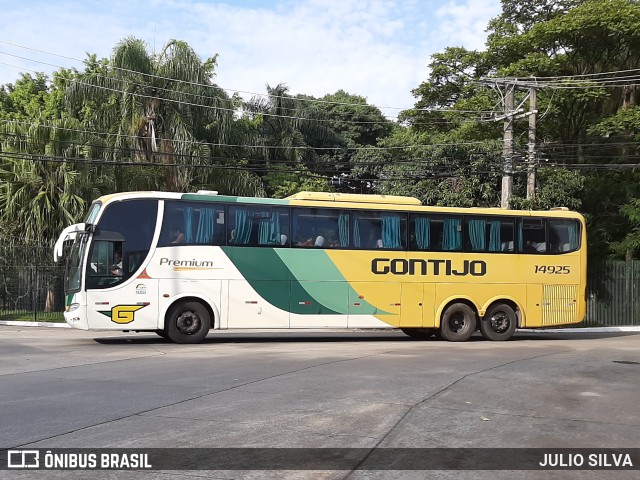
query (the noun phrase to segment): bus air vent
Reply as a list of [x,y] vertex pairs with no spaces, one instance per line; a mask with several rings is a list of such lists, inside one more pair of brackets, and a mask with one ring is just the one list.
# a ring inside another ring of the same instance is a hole
[[310,192],[302,191],[288,197],[285,199],[292,200],[317,201],[344,202],[378,204],[413,205],[423,205],[419,199],[413,197],[386,195],[352,194],[344,193],[316,192]]

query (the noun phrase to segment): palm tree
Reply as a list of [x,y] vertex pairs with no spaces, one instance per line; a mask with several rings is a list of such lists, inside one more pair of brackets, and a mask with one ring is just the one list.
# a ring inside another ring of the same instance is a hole
[[322,112],[306,101],[290,96],[288,88],[285,84],[279,84],[275,87],[266,86],[267,96],[254,97],[245,105],[246,113],[249,117],[259,119],[259,128],[258,141],[264,146],[263,155],[267,164],[278,162],[296,163],[312,159],[314,152],[309,146],[315,143],[337,135],[322,121]]
[[[85,212],[86,200],[96,194],[98,186],[94,167],[76,163],[87,154],[77,131],[78,124],[71,119],[51,120],[45,124],[14,121],[3,123],[0,127],[3,140],[0,148],[0,227],[11,243],[45,243],[53,241],[66,226],[79,220]],[[71,164],[65,159],[74,159]]]
[[321,170],[320,159],[314,148],[328,143],[338,144],[340,140],[337,135],[323,120],[323,112],[304,99],[290,96],[287,85],[279,84],[275,87],[266,86],[268,96],[255,96],[245,104],[245,119],[252,121],[255,128],[255,137],[252,143],[262,147],[260,152],[254,155],[253,165],[262,175],[271,194],[282,191],[280,183],[290,183],[294,186],[300,184],[300,179],[309,179],[311,182],[303,182],[314,189],[324,189],[327,183],[314,176],[314,172]]
[[[187,43],[176,40],[169,41],[158,54],[150,53],[144,41],[129,36],[116,45],[110,63],[103,69],[88,68],[67,90],[67,99],[70,107],[77,110],[79,105],[98,105],[84,119],[88,128],[112,134],[109,138],[110,151],[107,158],[121,162],[124,158],[131,161],[165,165],[164,188],[169,191],[182,191],[188,189],[195,177],[194,165],[210,165],[214,172],[216,168],[210,160],[212,149],[197,137],[198,132],[211,131],[219,143],[225,143],[233,120],[232,104],[227,94],[211,82],[216,62],[216,56],[203,62]],[[260,190],[260,183],[244,181],[235,186],[240,190],[249,189],[251,194]],[[246,180],[246,174],[234,176],[239,180]],[[234,187],[231,177],[227,183]]]

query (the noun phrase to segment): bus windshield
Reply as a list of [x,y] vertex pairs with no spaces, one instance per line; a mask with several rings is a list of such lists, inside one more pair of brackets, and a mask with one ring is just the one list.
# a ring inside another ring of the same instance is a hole
[[112,287],[125,281],[135,273],[148,255],[156,226],[157,210],[157,201],[153,199],[132,199],[109,204],[98,221],[91,243],[87,267],[87,288],[95,289]]
[[87,245],[88,233],[79,233],[76,237],[69,254],[66,265],[66,269],[64,279],[64,289],[66,293],[71,293],[79,291],[82,285],[83,261]]

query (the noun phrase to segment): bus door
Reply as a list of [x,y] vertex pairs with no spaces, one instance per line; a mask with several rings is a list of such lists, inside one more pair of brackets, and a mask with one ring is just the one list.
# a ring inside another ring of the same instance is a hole
[[404,282],[401,286],[401,314],[400,327],[434,327],[434,310],[435,284],[416,282]]
[[158,328],[158,282],[140,275],[142,263],[147,253],[127,250],[127,244],[121,234],[105,231],[96,234],[92,243],[87,266],[86,286],[87,296],[87,312],[89,328],[127,330],[153,330]]

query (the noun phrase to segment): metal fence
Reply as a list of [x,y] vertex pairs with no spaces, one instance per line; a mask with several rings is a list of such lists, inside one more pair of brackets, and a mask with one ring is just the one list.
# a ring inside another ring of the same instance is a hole
[[628,262],[622,261],[609,261],[598,267],[589,268],[589,282],[590,286],[587,301],[587,316],[585,322],[585,326],[623,326],[640,325],[640,261],[634,260]]
[[42,321],[63,320],[62,312],[64,308],[64,296],[62,280],[64,268],[56,266],[0,266],[0,320],[23,320]]
[[[62,281],[63,275],[63,266],[30,265],[26,266],[9,266],[0,264],[0,320],[63,321],[64,297]],[[615,326],[640,325],[640,261],[610,261],[598,267],[589,269],[590,293],[587,300],[587,315],[584,326]]]

